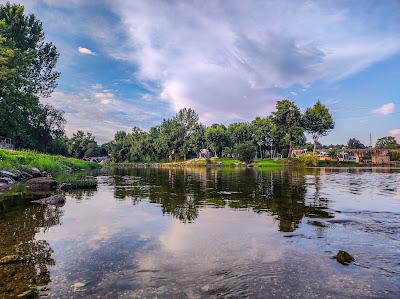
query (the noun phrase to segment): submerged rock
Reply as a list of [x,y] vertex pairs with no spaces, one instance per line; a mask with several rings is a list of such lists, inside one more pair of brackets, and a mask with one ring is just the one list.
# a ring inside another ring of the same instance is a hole
[[341,263],[343,265],[348,265],[355,261],[354,257],[349,254],[348,252],[341,250],[340,249],[336,255],[336,258],[337,262]]
[[38,178],[33,178],[28,180],[26,183],[26,187],[31,190],[55,190],[57,187],[57,182],[51,177],[36,177]]
[[62,194],[58,194],[56,195],[50,196],[45,198],[33,201],[31,202],[34,203],[44,204],[51,205],[55,205],[64,203],[66,199],[64,195]]
[[327,224],[324,223],[319,221],[313,220],[314,221],[310,221],[312,220],[308,221],[308,224],[315,226],[322,227],[327,227]]
[[74,291],[79,291],[86,286],[86,283],[84,282],[77,282],[72,285],[74,289]]

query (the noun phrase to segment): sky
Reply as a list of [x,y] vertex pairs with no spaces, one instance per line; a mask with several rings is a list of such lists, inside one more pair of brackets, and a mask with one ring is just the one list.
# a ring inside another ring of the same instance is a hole
[[208,0],[204,1],[108,0],[89,1],[25,0],[11,2],[25,5],[27,13],[34,13],[43,23],[47,41],[54,42],[60,53],[58,69],[61,73],[58,87],[51,97],[42,100],[64,111],[67,120],[66,131],[69,136],[78,129],[94,133],[99,143],[110,141],[117,130],[130,131],[133,126],[147,129],[174,115],[180,108],[193,107],[205,124],[248,121],[258,116],[264,117],[273,111],[277,100],[286,99],[294,101],[303,111],[319,100],[331,110],[336,124],[335,129],[327,136],[322,138],[322,144],[345,144],[349,138],[356,137],[367,145],[380,137],[390,135],[400,138],[400,1],[392,0],[376,1],[306,1]]

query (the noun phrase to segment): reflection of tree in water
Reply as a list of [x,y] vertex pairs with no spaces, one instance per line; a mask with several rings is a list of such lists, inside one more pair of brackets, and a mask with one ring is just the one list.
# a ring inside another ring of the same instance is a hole
[[41,228],[46,230],[50,227],[59,224],[62,213],[60,209],[52,206],[36,205],[22,205],[9,207],[3,202],[0,208],[0,257],[11,255],[17,255],[21,257],[21,261],[13,264],[0,265],[0,297],[14,297],[36,286],[43,286],[50,282],[50,275],[48,270],[48,266],[54,265],[55,261],[52,257],[53,250],[45,240],[36,240],[35,235]]
[[163,213],[170,214],[184,222],[194,221],[198,216],[198,210],[201,205],[211,205],[215,207],[228,207],[236,209],[250,209],[257,213],[266,212],[276,216],[279,221],[279,230],[287,232],[295,230],[304,216],[325,217],[330,215],[321,208],[326,207],[326,203],[321,203],[318,195],[311,205],[305,205],[305,197],[307,189],[305,173],[291,170],[263,171],[251,169],[234,169],[230,168],[214,169],[197,168],[189,169],[160,169],[145,168],[124,170],[115,173],[115,196],[119,199],[129,198],[135,203],[146,198],[153,203],[161,204]]
[[91,188],[93,189],[77,189],[69,191],[68,190],[68,195],[77,200],[77,201],[81,201],[87,199],[91,199],[93,196],[97,191],[98,190]]

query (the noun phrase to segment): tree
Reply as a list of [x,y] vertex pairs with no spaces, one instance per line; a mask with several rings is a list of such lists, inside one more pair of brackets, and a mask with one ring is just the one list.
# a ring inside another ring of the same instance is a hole
[[243,122],[239,123],[233,123],[228,126],[227,130],[230,137],[230,140],[233,145],[242,143],[247,142],[252,140],[252,134],[250,124]]
[[303,124],[305,131],[311,134],[314,141],[314,147],[313,151],[315,154],[317,142],[321,136],[326,136],[334,127],[334,122],[328,108],[319,101],[317,101],[313,107],[307,108],[303,116]]
[[398,145],[396,140],[395,137],[391,136],[387,136],[378,139],[375,146],[376,148],[387,149],[393,149],[398,147],[400,145]]
[[349,139],[347,144],[348,148],[353,149],[364,149],[365,147],[365,145],[361,143],[358,139],[354,138],[351,138]]
[[288,148],[288,157],[291,157],[292,150],[294,145],[301,144],[305,139],[304,135],[304,131],[301,125],[301,114],[299,108],[292,102],[288,100],[282,100],[277,102],[276,107],[276,111],[272,113],[272,121],[275,126],[274,130],[275,135],[274,139],[277,140],[283,141],[286,148]]
[[234,149],[234,154],[236,158],[248,164],[249,163],[254,159],[256,153],[256,149],[254,145],[252,143],[248,142],[246,143],[241,143],[236,145]]
[[68,151],[71,156],[78,158],[82,158],[86,156],[87,153],[89,157],[93,155],[96,151],[97,147],[97,143],[95,140],[94,136],[90,133],[86,133],[80,130],[73,134],[73,135],[68,141]]
[[0,116],[0,135],[11,137],[17,146],[45,150],[52,139],[59,135],[58,133],[60,126],[53,126],[52,121],[56,119],[57,124],[63,124],[64,120],[61,112],[55,113],[55,109],[41,104],[38,98],[49,96],[56,86],[59,73],[54,69],[59,55],[55,46],[51,43],[45,43],[45,37],[41,22],[33,15],[25,15],[23,6],[8,3],[0,6]]
[[268,145],[271,145],[272,137],[272,119],[273,118],[269,117],[264,118],[256,117],[251,123],[251,129],[253,140],[258,146],[259,148],[260,158],[264,158],[262,156],[263,149],[262,151],[263,145],[266,149]]
[[221,124],[213,124],[213,125],[205,129],[205,138],[207,146],[214,152],[214,156],[217,157],[221,153],[223,148],[229,146],[229,135],[225,126]]

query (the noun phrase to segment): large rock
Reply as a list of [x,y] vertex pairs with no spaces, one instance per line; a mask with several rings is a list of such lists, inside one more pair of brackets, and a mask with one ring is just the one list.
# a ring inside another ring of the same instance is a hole
[[62,204],[64,203],[66,199],[64,195],[62,194],[56,194],[58,195],[49,196],[49,197],[38,200],[32,201],[34,203],[44,204],[51,205],[55,205]]
[[53,190],[57,189],[57,182],[51,177],[36,177],[38,178],[33,178],[28,180],[26,183],[26,187],[30,190]]
[[345,251],[341,250],[339,250],[336,256],[336,261],[344,265],[348,265],[355,261],[354,257],[350,255],[350,254]]

